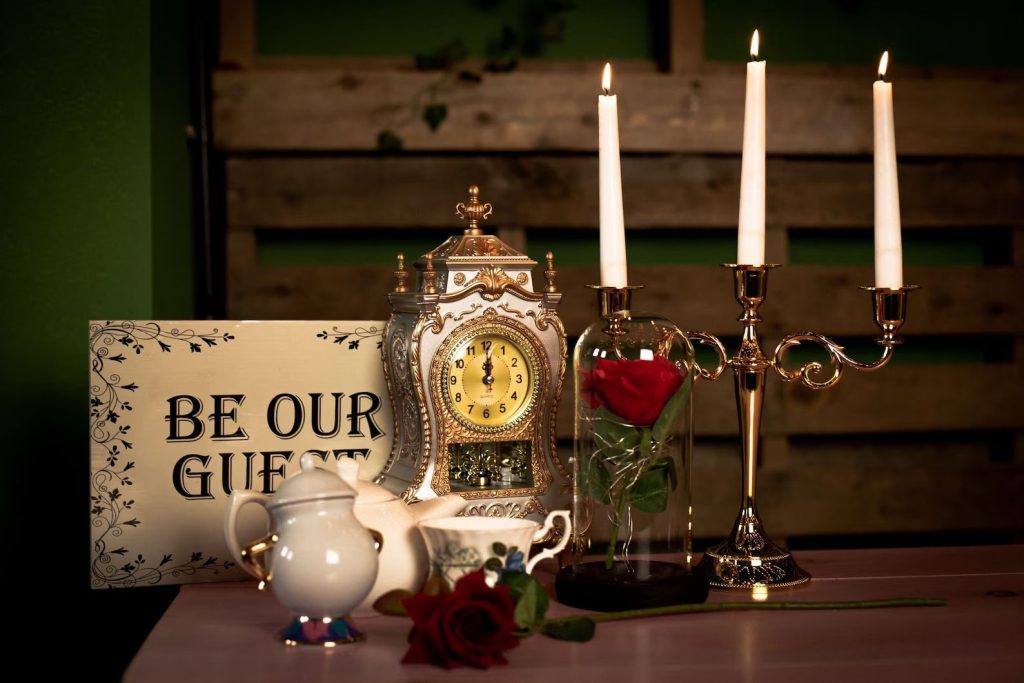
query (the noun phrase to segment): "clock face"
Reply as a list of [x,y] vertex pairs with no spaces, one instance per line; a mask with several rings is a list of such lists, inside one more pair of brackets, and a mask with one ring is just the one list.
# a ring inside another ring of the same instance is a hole
[[532,348],[515,334],[492,327],[467,337],[456,344],[447,358],[442,379],[446,389],[447,405],[455,416],[467,426],[481,428],[485,431],[495,431],[510,425],[524,415],[532,405],[537,388],[538,375],[536,358]]

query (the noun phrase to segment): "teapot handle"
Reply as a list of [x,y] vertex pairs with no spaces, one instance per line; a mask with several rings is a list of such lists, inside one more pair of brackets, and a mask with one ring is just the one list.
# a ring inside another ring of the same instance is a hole
[[384,538],[382,533],[376,530],[371,528],[367,528],[374,542],[375,550],[379,556],[382,551],[384,542]]
[[[267,537],[257,542],[244,547],[237,537],[237,523],[238,513],[245,504],[256,503],[265,508],[272,498],[262,493],[246,490],[240,490],[232,493],[227,511],[225,521],[225,540],[234,560],[250,574],[259,579],[266,580],[266,572],[261,565],[254,565],[253,548],[261,543],[276,540]],[[270,548],[269,544],[257,556]]]

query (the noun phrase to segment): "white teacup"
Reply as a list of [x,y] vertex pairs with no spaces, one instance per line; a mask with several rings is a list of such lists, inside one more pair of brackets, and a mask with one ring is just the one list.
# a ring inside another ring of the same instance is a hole
[[[488,584],[493,586],[505,571],[523,571],[530,573],[539,561],[556,555],[567,545],[571,532],[571,522],[568,510],[555,510],[550,513],[542,526],[532,520],[473,516],[440,518],[418,522],[418,526],[427,546],[433,572],[440,574],[451,587],[464,575],[481,567],[485,567]],[[561,517],[565,526],[561,538],[555,547],[544,550],[531,559],[530,554],[532,544],[541,541],[553,527],[553,519]]]

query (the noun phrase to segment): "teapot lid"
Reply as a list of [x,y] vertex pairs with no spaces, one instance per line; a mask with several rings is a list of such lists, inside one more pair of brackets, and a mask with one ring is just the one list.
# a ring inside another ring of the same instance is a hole
[[316,452],[305,452],[300,459],[300,472],[287,478],[277,490],[269,507],[273,508],[287,504],[317,500],[355,497],[356,491],[335,473],[317,466],[322,460]]
[[357,492],[357,505],[384,502],[398,499],[396,495],[381,485],[359,479],[358,476],[360,464],[352,458],[339,458],[337,465],[338,475]]

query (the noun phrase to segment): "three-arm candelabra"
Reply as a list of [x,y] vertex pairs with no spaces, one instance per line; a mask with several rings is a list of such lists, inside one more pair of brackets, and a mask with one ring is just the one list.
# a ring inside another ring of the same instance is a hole
[[[883,334],[875,342],[882,347],[881,357],[874,362],[862,363],[848,356],[840,345],[819,333],[805,332],[784,337],[770,358],[764,355],[757,334],[757,326],[761,321],[758,311],[766,296],[768,272],[777,265],[745,265],[723,264],[733,272],[735,297],[744,311],[738,320],[743,326],[742,339],[734,356],[727,360],[723,345],[717,338],[702,332],[687,333],[692,340],[713,347],[719,356],[718,366],[712,371],[700,371],[703,379],[717,379],[728,366],[733,371],[741,440],[742,464],[742,484],[741,507],[728,538],[705,552],[701,565],[712,586],[718,588],[748,588],[758,585],[781,587],[797,585],[809,581],[810,575],[797,564],[789,551],[772,542],[765,532],[755,501],[759,439],[765,383],[769,369],[773,369],[784,382],[797,381],[817,391],[837,384],[845,367],[863,371],[874,371],[886,366],[903,340],[896,334],[905,321],[908,291],[918,288],[912,285],[896,289],[861,287],[871,294],[874,319]],[[787,370],[783,363],[786,351],[804,341],[818,343],[829,353],[831,373],[820,363],[811,360],[795,370]]]

